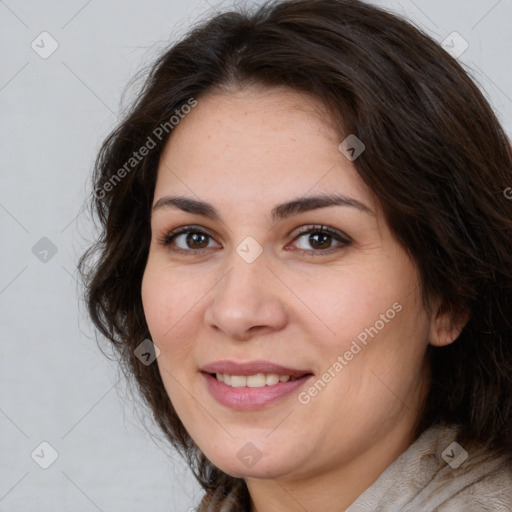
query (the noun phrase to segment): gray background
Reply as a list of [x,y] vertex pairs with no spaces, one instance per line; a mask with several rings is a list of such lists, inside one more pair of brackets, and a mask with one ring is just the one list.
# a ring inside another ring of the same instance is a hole
[[[155,58],[168,43],[182,35],[192,22],[227,5],[208,0],[153,0],[146,2],[111,0],[76,0],[65,2],[0,0],[0,170],[1,176],[0,201],[1,250],[0,259],[0,512],[70,510],[76,512],[187,511],[196,505],[202,492],[181,460],[167,445],[144,409],[140,407],[115,364],[104,357],[94,341],[93,330],[77,299],[79,287],[75,270],[76,260],[95,233],[81,209],[90,181],[90,171],[100,143],[115,124],[124,88],[139,68]],[[508,133],[512,133],[512,78],[510,70],[512,51],[512,0],[405,0],[374,2],[406,15],[440,43],[455,30],[470,44],[459,58],[489,99]],[[30,47],[34,40],[40,53],[51,49],[51,40],[39,34],[46,30],[60,46],[45,60]],[[58,458],[45,470],[38,465],[51,462],[51,451],[40,444],[46,440],[58,453]]]

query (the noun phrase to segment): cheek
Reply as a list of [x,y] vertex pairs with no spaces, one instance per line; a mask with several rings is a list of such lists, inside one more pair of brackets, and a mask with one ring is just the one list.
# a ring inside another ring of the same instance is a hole
[[373,264],[349,264],[335,270],[331,269],[320,280],[312,281],[309,286],[297,279],[297,294],[305,298],[305,302],[315,315],[308,314],[310,319],[317,317],[320,321],[319,327],[325,335],[312,336],[316,343],[316,347],[330,363],[348,351],[357,352],[357,357],[348,352],[347,359],[357,359],[358,363],[349,364],[353,370],[367,364],[374,365],[378,361],[393,373],[401,360],[407,359],[409,364],[415,366],[424,350],[428,333],[428,320],[419,296],[418,277],[414,266],[398,252],[395,258],[376,258]]
[[153,338],[160,338],[166,324],[168,325],[170,312],[166,304],[169,299],[169,295],[164,278],[149,267],[145,271],[142,281],[141,290],[141,294],[145,318]]
[[384,271],[353,265],[347,266],[340,269],[329,269],[317,279],[306,282],[299,277],[295,279],[294,290],[307,307],[307,315],[302,318],[310,318],[312,322],[319,322],[319,327],[325,334],[322,338],[322,344],[339,345],[340,349],[368,327],[374,325],[376,321],[380,321],[380,315],[388,313],[388,317],[394,317],[396,312],[393,308],[394,303],[402,301],[405,294],[401,281],[388,270]]
[[191,315],[195,297],[186,291],[193,288],[176,282],[175,276],[171,279],[168,272],[157,267],[148,265],[142,279],[141,293],[144,312],[148,327],[154,341],[162,351],[168,350],[170,343],[177,345],[176,340],[182,339],[180,331],[186,323],[187,314]]
[[146,320],[152,340],[159,349],[160,354],[156,361],[167,394],[180,418],[185,417],[189,414],[190,401],[183,389],[187,387],[185,383],[190,370],[192,345],[193,336],[185,332],[187,312],[191,313],[189,303],[193,298],[189,299],[183,289],[177,285],[174,276],[171,283],[168,273],[149,264],[143,276],[141,289],[142,301]]

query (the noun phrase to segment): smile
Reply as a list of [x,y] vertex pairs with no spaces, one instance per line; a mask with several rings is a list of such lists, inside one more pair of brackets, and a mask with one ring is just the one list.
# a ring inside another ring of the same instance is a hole
[[[313,374],[307,374],[300,377],[292,377],[288,375],[266,374],[259,374],[244,376],[224,374],[212,374],[201,372],[206,384],[209,394],[220,404],[231,409],[240,410],[246,410],[262,408],[290,396],[312,378]],[[228,380],[229,384],[225,381],[221,381],[219,378]],[[271,383],[267,385],[267,378]],[[265,384],[262,383],[265,378]]]

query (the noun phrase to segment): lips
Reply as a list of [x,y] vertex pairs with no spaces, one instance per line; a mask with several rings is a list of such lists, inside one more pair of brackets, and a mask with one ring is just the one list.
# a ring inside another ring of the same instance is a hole
[[267,361],[259,360],[239,363],[227,360],[221,360],[206,365],[201,368],[202,373],[215,374],[219,373],[233,375],[245,376],[259,374],[270,374],[287,375],[298,378],[312,374],[311,370],[306,370],[288,367]]
[[[308,370],[289,367],[263,360],[240,363],[224,360],[208,364],[201,368],[201,373],[210,395],[219,403],[229,408],[237,410],[250,410],[265,407],[284,399],[296,392],[312,378],[313,374]],[[262,374],[274,381],[267,385],[258,382],[256,387],[253,387],[250,376],[258,375],[260,380]],[[277,376],[286,378],[276,381]],[[244,381],[244,377],[248,377],[246,383],[237,381]],[[233,386],[235,378],[238,383]]]

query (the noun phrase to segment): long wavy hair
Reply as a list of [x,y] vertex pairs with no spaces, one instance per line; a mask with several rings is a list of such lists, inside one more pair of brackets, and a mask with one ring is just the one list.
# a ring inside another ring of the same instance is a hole
[[[428,308],[430,296],[442,297],[443,308],[457,319],[468,313],[470,318],[456,341],[448,346],[427,348],[431,369],[430,391],[420,419],[420,431],[439,423],[459,424],[459,442],[470,438],[502,453],[512,454],[512,199],[512,153],[511,144],[487,100],[459,62],[421,30],[395,14],[357,0],[289,0],[266,3],[252,9],[240,7],[200,22],[153,63],[138,96],[120,124],[105,140],[98,155],[93,176],[94,190],[88,202],[102,233],[79,261],[84,286],[84,298],[92,321],[116,352],[170,443],[183,455],[205,492],[199,510],[222,511],[249,510],[249,495],[244,481],[225,474],[205,457],[186,431],[166,393],[156,364],[143,365],[133,350],[150,335],[142,308],[141,283],[151,240],[150,216],[159,159],[172,128],[168,119],[210,91],[229,92],[252,84],[289,87],[319,99],[329,108],[342,140],[345,135],[355,133],[367,149],[353,162],[360,177],[377,196],[393,234],[418,266],[424,303]],[[139,161],[130,160],[152,136],[154,147]]]

